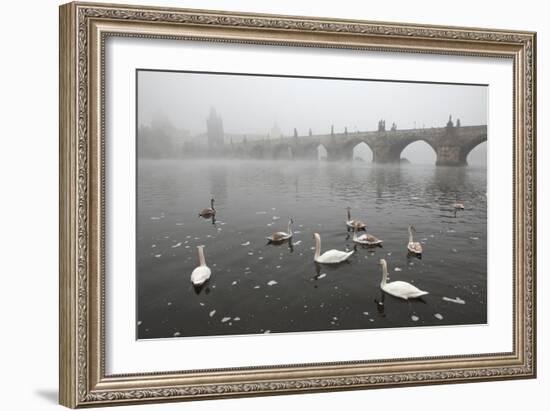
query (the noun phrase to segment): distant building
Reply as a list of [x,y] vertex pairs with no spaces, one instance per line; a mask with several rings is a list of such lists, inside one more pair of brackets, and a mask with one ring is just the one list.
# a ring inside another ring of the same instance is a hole
[[269,134],[270,141],[271,140],[278,139],[280,139],[282,135],[282,131],[281,130],[275,122]]
[[208,146],[211,151],[214,151],[219,148],[223,147],[224,143],[224,136],[223,121],[214,108],[211,108],[209,116],[207,119],[207,132]]

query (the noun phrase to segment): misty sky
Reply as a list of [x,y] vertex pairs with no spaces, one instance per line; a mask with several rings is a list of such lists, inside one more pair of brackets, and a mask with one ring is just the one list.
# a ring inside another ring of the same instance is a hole
[[291,135],[295,126],[301,135],[306,135],[310,127],[314,133],[330,133],[330,124],[334,124],[336,132],[341,132],[346,125],[350,132],[357,130],[375,130],[379,119],[385,119],[387,129],[395,121],[400,129],[419,127],[444,126],[450,113],[461,120],[462,125],[487,124],[487,90],[486,86],[429,84],[293,78],[140,71],[138,75],[138,125],[150,125],[152,118],[159,117],[168,118],[175,127],[188,130],[193,134],[204,133],[210,108],[214,107],[223,119],[225,133],[267,134],[276,123],[285,135]]

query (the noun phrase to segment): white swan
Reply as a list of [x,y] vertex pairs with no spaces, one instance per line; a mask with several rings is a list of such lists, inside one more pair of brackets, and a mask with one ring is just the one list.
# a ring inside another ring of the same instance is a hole
[[388,275],[387,264],[386,259],[381,259],[380,264],[382,267],[382,280],[380,284],[381,289],[385,292],[395,297],[401,298],[406,300],[414,298],[418,298],[425,295],[430,294],[427,292],[419,289],[413,285],[407,282],[399,281],[387,282]]
[[318,263],[325,264],[333,264],[342,262],[348,259],[355,251],[346,252],[333,249],[327,251],[321,254],[321,239],[319,233],[314,233],[315,243],[316,243],[314,261]]
[[410,253],[419,255],[422,254],[422,247],[420,243],[419,242],[415,242],[413,236],[413,231],[415,232],[416,231],[414,227],[415,226],[409,225],[408,229],[409,233],[409,241],[407,247],[407,248]]
[[366,228],[366,224],[359,220],[352,219],[351,216],[351,207],[347,207],[347,217],[346,224],[348,228],[360,230],[365,230]]
[[290,217],[287,228],[287,232],[281,232],[283,231],[271,233],[273,234],[267,238],[269,242],[281,242],[292,238],[293,234],[292,229],[293,219],[291,218]]
[[191,275],[191,281],[194,286],[200,286],[210,279],[211,274],[211,270],[206,264],[203,250],[204,246],[200,245],[202,246],[197,246],[199,258],[200,265],[194,269]]
[[202,209],[199,213],[199,217],[208,218],[214,216],[216,213],[216,211],[214,207],[214,198],[212,198],[211,201],[211,207]]
[[369,246],[373,246],[382,245],[383,241],[374,236],[367,233],[362,234],[358,236],[356,231],[358,230],[354,229],[353,240],[356,243]]

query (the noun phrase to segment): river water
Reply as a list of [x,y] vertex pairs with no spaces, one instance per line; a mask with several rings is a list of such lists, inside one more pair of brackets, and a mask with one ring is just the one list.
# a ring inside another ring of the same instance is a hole
[[[215,160],[140,160],[138,168],[137,227],[137,339],[174,337],[424,326],[486,324],[487,280],[486,272],[487,228],[486,168],[474,167],[453,168],[407,164],[388,166],[358,163]],[[354,245],[345,225],[347,206],[352,207],[352,217],[366,221],[368,232],[384,240],[382,248],[358,248],[347,262],[337,265],[318,265],[313,261],[314,231],[321,234],[323,249],[352,250]],[[391,280],[407,281],[430,293],[421,300],[405,301],[380,293],[380,258],[387,259]],[[199,292],[190,284],[190,274],[198,264],[196,245],[204,245],[207,265],[213,270],[211,280]],[[289,215],[294,221],[293,245],[267,245],[266,237],[274,231],[286,230]],[[423,242],[424,253],[421,259],[407,256],[408,224],[415,224],[417,241]],[[211,195],[215,198],[216,221],[198,218],[198,210],[210,206]],[[466,209],[454,214],[453,203],[463,202]]]

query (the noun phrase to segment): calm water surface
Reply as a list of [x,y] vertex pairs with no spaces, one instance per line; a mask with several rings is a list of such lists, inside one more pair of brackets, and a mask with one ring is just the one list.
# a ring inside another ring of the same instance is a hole
[[[486,323],[486,234],[486,169],[473,167],[453,168],[414,165],[380,166],[358,163],[236,161],[140,160],[138,170],[137,229],[137,335],[139,339],[190,336],[313,331]],[[369,232],[384,240],[383,248],[359,248],[349,261],[338,265],[318,265],[313,262],[314,232],[320,232],[323,249],[352,250],[354,245],[345,225],[347,206],[352,207],[352,216],[366,222]],[[391,280],[405,280],[431,293],[422,299],[408,302],[389,296],[383,297],[380,290],[381,270],[378,264],[380,258],[387,259]],[[212,278],[199,293],[190,284],[190,274],[198,264],[196,245],[205,245],[206,263],[212,270]],[[295,219],[293,245],[267,245],[266,237],[274,231],[286,230],[289,215]],[[422,259],[407,257],[408,223],[417,226],[417,240],[423,243],[424,253]],[[211,196],[215,196],[216,222],[197,217],[199,209],[208,207]],[[466,210],[454,215],[452,206],[457,200],[465,204]]]

